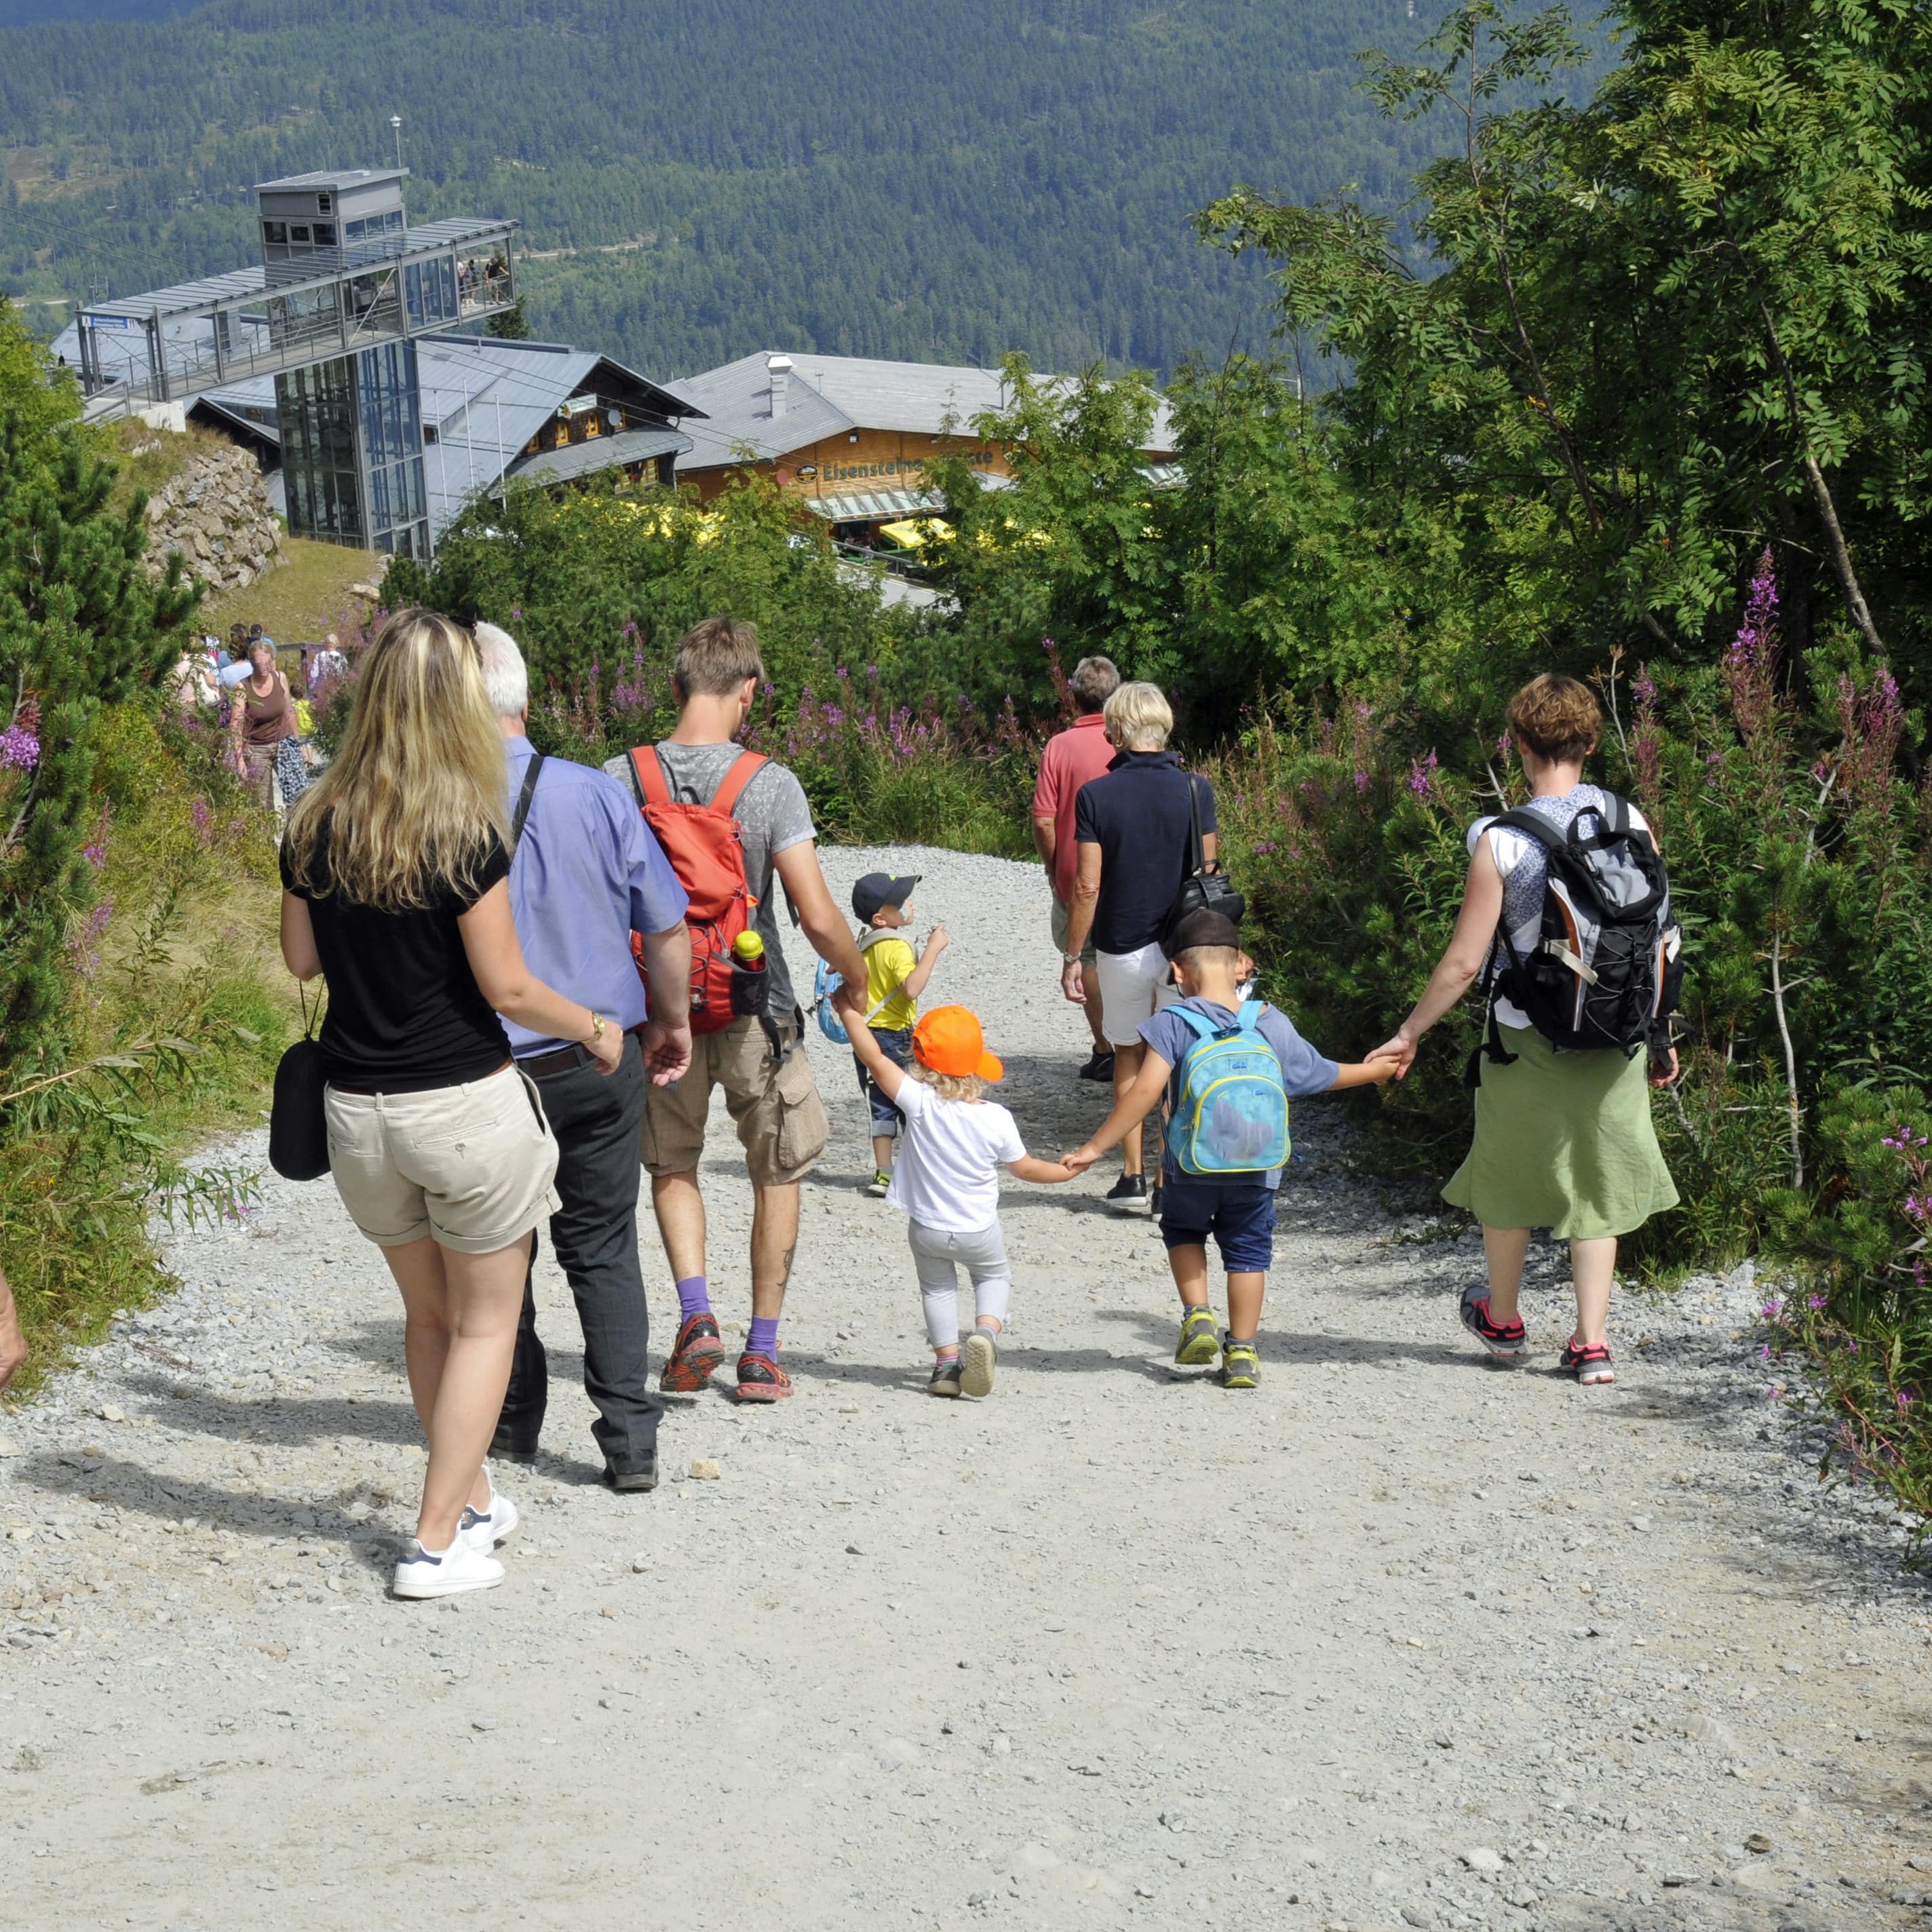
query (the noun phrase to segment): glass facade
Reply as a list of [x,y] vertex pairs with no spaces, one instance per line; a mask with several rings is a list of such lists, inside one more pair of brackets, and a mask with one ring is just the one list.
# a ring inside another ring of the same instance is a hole
[[282,429],[286,510],[291,534],[406,556],[426,557],[430,552],[415,345],[405,340],[277,377],[278,409]]
[[405,297],[410,328],[413,332],[457,319],[459,315],[456,262],[453,256],[443,256],[406,266],[404,272]]

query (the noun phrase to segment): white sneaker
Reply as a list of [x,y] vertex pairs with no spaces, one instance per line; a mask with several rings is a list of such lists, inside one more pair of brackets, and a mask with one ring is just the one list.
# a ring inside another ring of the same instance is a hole
[[466,1506],[459,1523],[458,1540],[487,1555],[514,1532],[520,1517],[514,1502],[493,1484],[490,1508],[479,1513],[473,1506]]
[[505,1566],[494,1557],[465,1541],[460,1531],[448,1550],[439,1553],[426,1551],[418,1539],[411,1538],[394,1571],[392,1592],[399,1599],[422,1600],[494,1587],[504,1581]]

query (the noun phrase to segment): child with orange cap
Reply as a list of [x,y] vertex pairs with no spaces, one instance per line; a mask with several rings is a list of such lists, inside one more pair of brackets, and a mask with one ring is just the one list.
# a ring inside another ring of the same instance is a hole
[[[964,1006],[948,1006],[929,1011],[914,1027],[910,1065],[896,1066],[867,1028],[854,1030],[853,1049],[881,1092],[904,1118],[905,1134],[886,1199],[909,1216],[909,1234],[934,1362],[928,1391],[936,1396],[985,1396],[992,1391],[1000,1335],[1009,1312],[1012,1274],[997,1214],[1000,1168],[1024,1180],[1053,1184],[1072,1178],[1065,1165],[1028,1156],[1011,1112],[985,1097],[985,1088],[1004,1077],[1003,1063],[986,1049],[978,1018]],[[967,1268],[976,1303],[974,1330],[961,1351],[956,1270]]]

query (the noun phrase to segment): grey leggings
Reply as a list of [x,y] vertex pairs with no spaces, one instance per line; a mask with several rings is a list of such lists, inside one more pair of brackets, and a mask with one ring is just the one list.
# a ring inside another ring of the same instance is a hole
[[1010,1304],[1012,1274],[998,1222],[966,1234],[942,1231],[910,1220],[909,1238],[920,1288],[928,1338],[935,1348],[952,1348],[959,1341],[956,1267],[965,1266],[974,1290],[976,1318],[992,1317],[1005,1325]]

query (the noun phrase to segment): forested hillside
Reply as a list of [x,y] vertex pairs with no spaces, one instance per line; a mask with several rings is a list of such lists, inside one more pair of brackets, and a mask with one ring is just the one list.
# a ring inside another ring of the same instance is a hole
[[[1264,339],[1270,318],[1258,272],[1188,242],[1187,215],[1239,180],[1294,197],[1357,181],[1371,204],[1390,206],[1442,134],[1380,120],[1357,90],[1356,49],[1413,40],[1406,0],[983,0],[972,7],[883,10],[850,0],[805,0],[781,12],[744,0],[232,0],[164,22],[153,0],[120,0],[126,18],[0,28],[0,285],[24,298],[126,291],[234,266],[252,249],[248,188],[272,173],[390,159],[392,112],[402,113],[413,213],[501,212],[524,223],[535,330],[613,350],[662,374],[704,368],[761,345],[989,362],[1016,349],[1051,367],[1102,357],[1167,371],[1187,352]],[[55,0],[44,11],[94,12],[99,0]],[[16,20],[44,0],[9,0]]]

